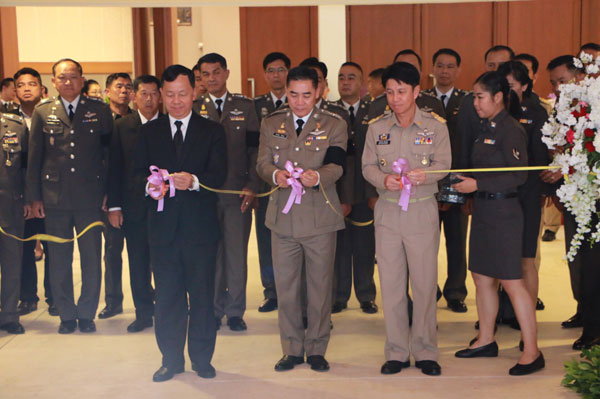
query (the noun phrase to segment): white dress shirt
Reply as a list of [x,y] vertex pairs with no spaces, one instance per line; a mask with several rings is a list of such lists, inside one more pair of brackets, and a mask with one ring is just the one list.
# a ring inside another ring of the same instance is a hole
[[73,107],[73,113],[75,113],[80,99],[80,95],[79,95],[71,102],[69,102],[65,99],[61,97],[62,102],[66,111],[67,115],[69,114],[69,105],[72,105]]
[[442,95],[446,95],[446,97],[443,102],[444,107],[447,107],[447,105],[452,94],[453,94],[454,88],[455,87],[453,87],[447,91],[448,92],[443,93],[439,90],[437,86],[435,87],[436,97],[441,101],[442,101],[441,98]]

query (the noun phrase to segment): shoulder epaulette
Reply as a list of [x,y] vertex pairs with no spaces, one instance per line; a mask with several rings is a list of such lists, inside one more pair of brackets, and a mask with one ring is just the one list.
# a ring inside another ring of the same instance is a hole
[[261,95],[254,97],[254,101],[262,100],[263,99],[267,99],[268,94],[265,94]]
[[541,102],[545,104],[550,105],[552,104],[552,101],[549,99],[543,97],[539,97],[540,101]]
[[423,91],[419,92],[426,96],[432,97],[437,99],[437,97],[432,93],[428,91]]
[[88,100],[91,101],[105,104],[106,102],[102,99],[95,97],[87,97],[86,95],[85,100],[88,101]]
[[341,116],[333,112],[329,111],[325,109],[320,109],[321,114],[327,115],[335,118],[340,120],[344,119]]
[[381,119],[385,117],[387,115],[384,113],[368,121],[368,124],[371,124],[376,122]]
[[23,118],[22,116],[11,113],[2,113],[2,118],[11,120],[20,124],[24,123],[23,122]]
[[47,104],[54,103],[52,102],[56,101],[56,97],[51,98],[49,97],[42,100],[37,104],[36,104],[35,108],[46,105]]
[[232,96],[235,98],[239,98],[244,99],[250,101],[252,101],[252,99],[240,93],[232,93]]
[[446,123],[446,119],[445,119],[439,115],[434,112],[429,112],[430,115],[439,122],[442,123]]
[[287,108],[280,108],[265,116],[264,119],[267,119],[272,117],[276,115],[280,115],[288,112],[290,110]]

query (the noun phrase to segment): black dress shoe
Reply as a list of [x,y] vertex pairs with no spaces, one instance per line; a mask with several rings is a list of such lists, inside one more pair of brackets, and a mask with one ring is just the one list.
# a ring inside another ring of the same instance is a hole
[[162,366],[154,373],[153,377],[153,381],[156,382],[163,382],[172,379],[175,374],[183,373],[184,371],[184,367],[182,366],[176,368],[174,367],[168,367]]
[[556,233],[550,230],[545,230],[543,235],[542,236],[542,241],[546,242],[550,242],[555,240],[556,236]]
[[542,369],[545,367],[545,361],[542,353],[540,352],[539,356],[532,362],[528,364],[523,365],[518,363],[509,370],[509,374],[515,376],[527,375],[533,373]]
[[266,312],[270,312],[276,310],[278,307],[278,303],[276,298],[268,298],[270,299],[265,299],[260,306],[259,305],[258,311],[263,313]]
[[100,319],[106,319],[122,313],[123,311],[122,305],[115,306],[111,305],[107,305],[98,315],[99,320]]
[[240,317],[232,317],[227,319],[227,324],[232,331],[243,331],[247,330],[247,326],[243,319]]
[[214,368],[210,363],[205,365],[198,365],[194,363],[192,363],[192,370],[196,372],[199,377],[207,379],[214,378],[215,378],[216,374],[216,372]]
[[95,324],[93,320],[82,319],[78,319],[78,324],[80,332],[85,333],[91,333],[96,332],[96,328]]
[[381,374],[386,374],[386,375],[399,373],[403,368],[407,368],[410,367],[410,361],[403,362],[395,360],[389,360],[391,361],[387,361],[382,365],[381,370]]
[[467,307],[464,302],[465,301],[459,300],[448,300],[447,303],[449,309],[454,312],[459,313],[464,313],[468,311]]
[[66,321],[61,321],[58,331],[59,334],[68,334],[72,333],[76,330],[77,326],[77,321],[75,320],[64,320]]
[[567,320],[561,323],[561,327],[569,329],[570,328],[576,328],[583,327],[583,319],[581,313],[577,313]]
[[539,298],[537,298],[536,301],[536,310],[540,311],[545,309],[545,305],[541,299]]
[[10,322],[2,325],[0,325],[0,330],[3,330],[10,334],[24,334],[25,330],[23,326],[18,322]]
[[153,326],[153,322],[151,317],[150,319],[137,319],[132,322],[127,328],[127,332],[132,333],[143,331],[144,329],[149,328]]
[[454,357],[463,358],[488,357],[498,357],[498,346],[495,341],[491,343],[480,347],[469,349],[471,348],[467,348],[456,352]]
[[54,316],[59,316],[59,312],[55,304],[50,304],[48,308],[48,311],[49,315]]
[[375,303],[374,301],[364,301],[360,303],[361,310],[365,313],[370,314],[374,314],[378,312],[378,307]]
[[276,364],[274,368],[276,372],[277,371],[285,371],[293,369],[295,366],[304,363],[304,359],[303,357],[288,355],[284,355]]
[[421,369],[422,373],[428,375],[432,376],[436,376],[441,375],[441,367],[436,361],[430,360],[424,360],[422,361],[416,361],[415,364],[416,367]]
[[310,364],[312,370],[322,372],[328,371],[330,367],[324,356],[320,355],[310,355],[312,356],[307,356],[307,363]]
[[332,307],[332,309],[331,313],[339,313],[343,310],[347,308],[347,304],[342,302],[335,302]]
[[21,316],[28,314],[36,310],[37,310],[37,302],[21,301],[18,306],[18,311]]
[[589,349],[593,346],[598,345],[600,345],[600,337],[587,336],[583,335],[575,341],[571,347],[575,350]]

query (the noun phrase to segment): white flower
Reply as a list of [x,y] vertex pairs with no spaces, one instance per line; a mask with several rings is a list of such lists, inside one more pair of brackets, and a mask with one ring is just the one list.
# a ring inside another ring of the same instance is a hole
[[581,60],[578,58],[574,57],[573,60],[574,66],[579,69],[583,68],[583,64]]

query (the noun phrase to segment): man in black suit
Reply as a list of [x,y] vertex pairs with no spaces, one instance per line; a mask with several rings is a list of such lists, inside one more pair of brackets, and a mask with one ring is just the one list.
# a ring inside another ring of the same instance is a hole
[[[155,318],[157,343],[163,356],[162,365],[153,377],[153,382],[169,381],[175,374],[184,372],[184,350],[186,335],[188,335],[188,350],[193,369],[202,378],[213,378],[216,370],[210,364],[214,350],[216,335],[216,321],[214,315],[214,292],[217,245],[220,235],[217,210],[217,195],[199,187],[200,182],[210,187],[218,188],[224,184],[227,174],[227,152],[225,132],[220,124],[208,120],[191,111],[194,98],[194,76],[192,71],[182,65],[173,65],[166,68],[161,77],[161,95],[169,115],[150,122],[142,126],[134,156],[134,172],[138,178],[147,176],[152,165],[169,171],[176,190],[175,196],[171,197],[162,192],[158,195],[152,194],[161,188],[149,182],[146,186],[148,209],[148,227],[151,263],[153,268],[156,288]],[[162,211],[152,199],[164,201]],[[141,180],[139,184],[143,189],[144,184]]]
[[[91,223],[101,220],[101,209],[106,192],[106,158],[113,128],[113,121],[108,107],[100,101],[80,95],[84,80],[81,65],[72,59],[61,59],[53,65],[53,84],[60,96],[40,103],[35,109],[32,116],[26,186],[26,199],[32,203],[34,217],[45,218],[46,233],[67,238],[73,237],[73,228],[80,232]],[[72,275],[73,243],[61,244],[49,242],[50,266],[50,281],[55,304],[60,314],[61,323],[58,332],[62,334],[73,333],[78,325],[81,332],[96,332],[94,319],[98,305],[101,282],[101,230],[95,227],[78,239],[82,277],[81,295],[75,304]]]
[[159,117],[160,93],[160,81],[153,75],[142,75],[133,82],[137,111],[116,120],[111,143],[109,169],[108,196],[107,204],[109,223],[116,229],[122,229],[125,235],[127,244],[130,274],[130,281],[134,305],[136,310],[136,320],[127,327],[127,332],[138,332],[153,325],[152,319],[154,312],[154,296],[151,281],[151,273],[146,214],[147,210],[143,189],[143,185],[138,185],[133,173],[133,154],[140,132],[141,126]]

